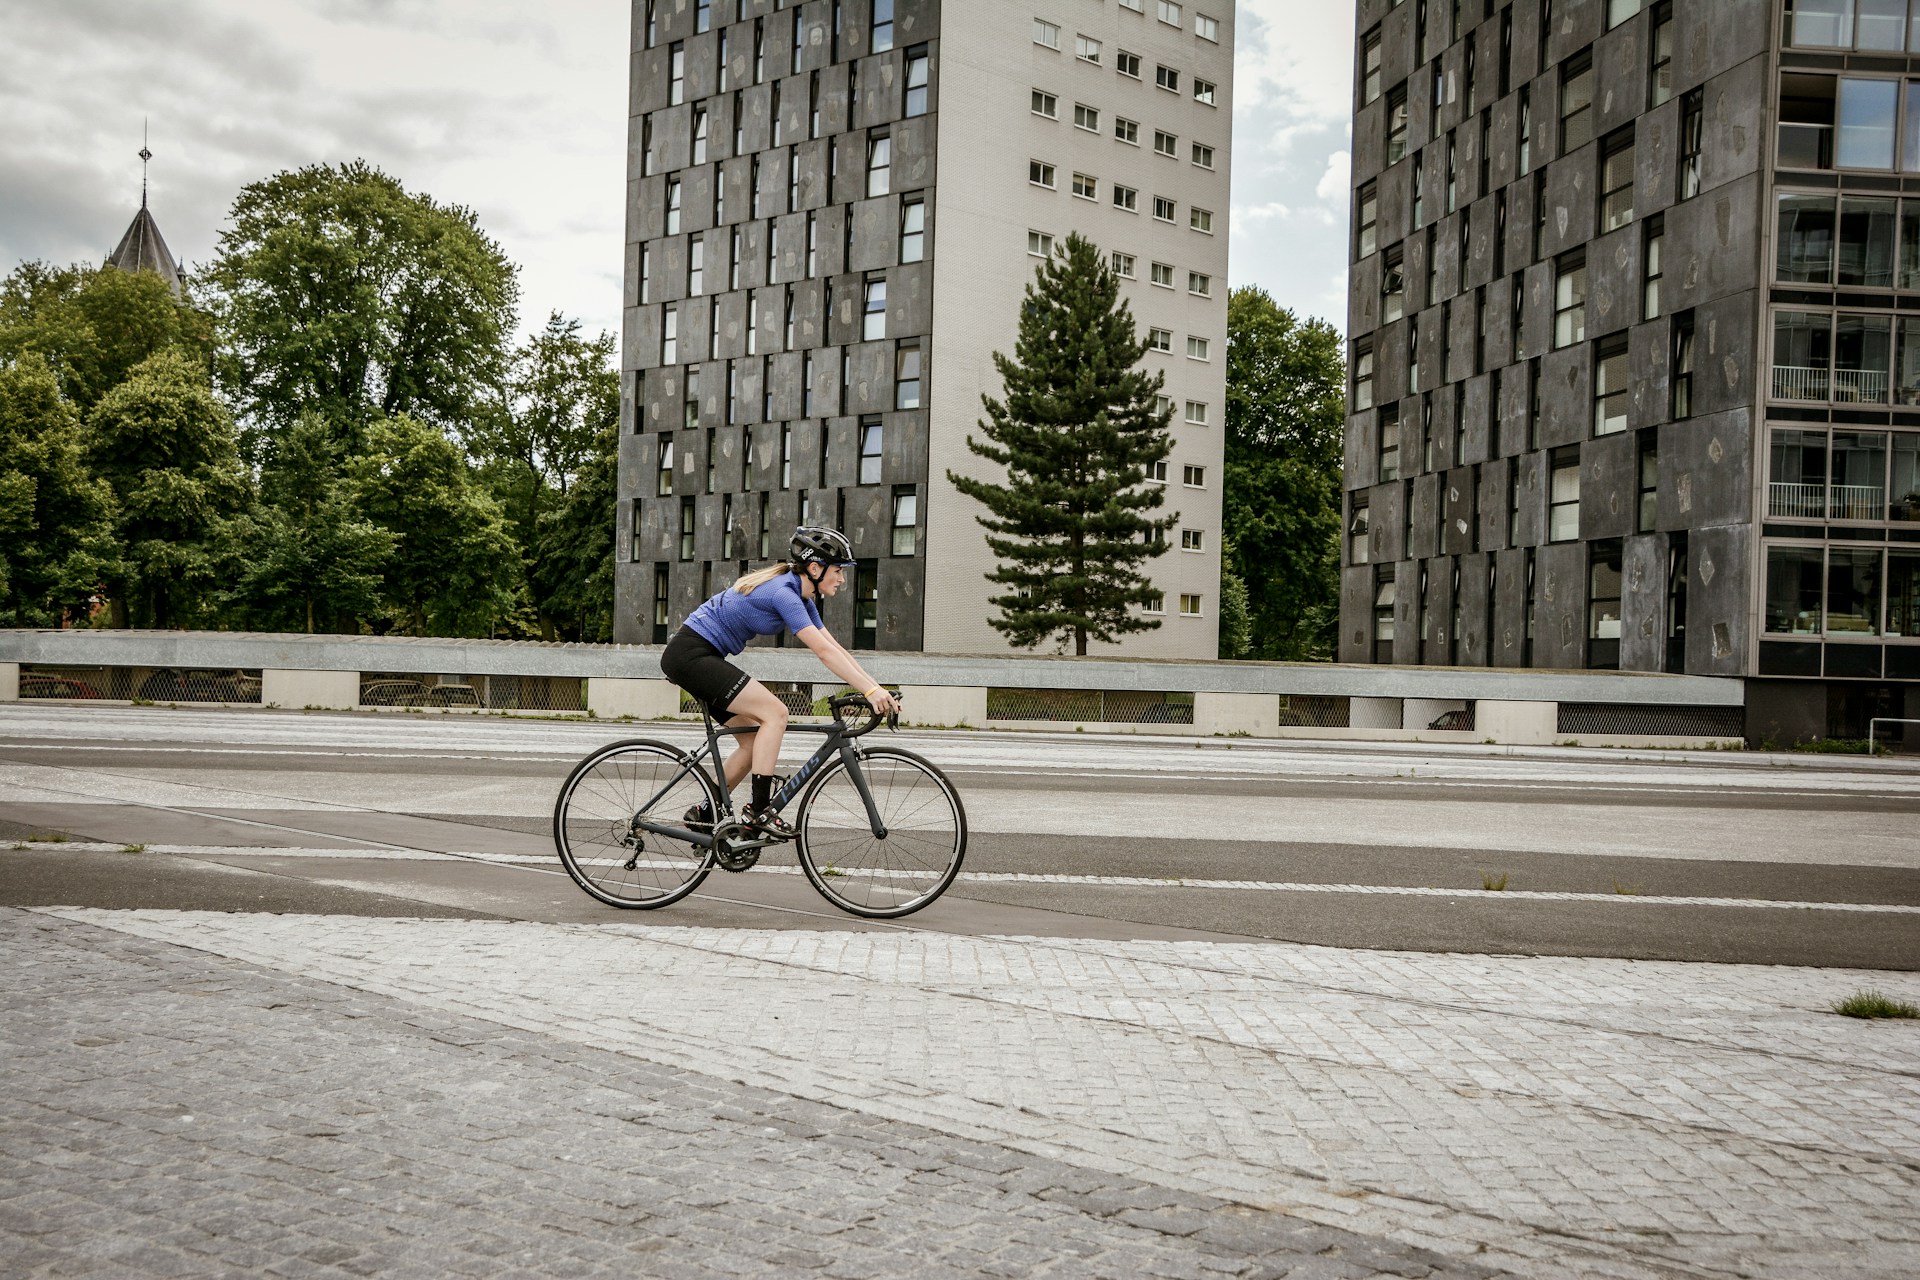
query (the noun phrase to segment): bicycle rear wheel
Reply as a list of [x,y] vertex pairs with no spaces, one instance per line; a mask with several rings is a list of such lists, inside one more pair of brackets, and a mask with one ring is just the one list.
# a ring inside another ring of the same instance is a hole
[[653,909],[674,903],[695,890],[714,865],[711,849],[637,830],[635,823],[641,819],[683,827],[686,810],[704,802],[713,807],[718,799],[714,782],[683,752],[661,741],[631,740],[609,744],[580,761],[562,786],[554,810],[554,841],[564,867],[580,887],[600,901],[620,908]]
[[909,752],[892,747],[862,751],[860,765],[886,836],[876,837],[865,805],[843,759],[835,759],[821,773],[802,799],[797,826],[797,859],[813,886],[833,905],[852,914],[870,918],[897,918],[918,910],[940,897],[961,869],[967,837],[966,818],[956,789],[934,765]]

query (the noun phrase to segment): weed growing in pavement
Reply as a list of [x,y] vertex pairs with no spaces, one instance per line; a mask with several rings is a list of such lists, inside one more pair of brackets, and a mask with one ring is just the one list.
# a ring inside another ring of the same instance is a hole
[[128,843],[123,846],[123,852],[131,854],[137,854],[145,852],[147,848],[146,843]]
[[1493,892],[1507,891],[1509,884],[1509,874],[1503,871],[1496,876],[1492,873],[1483,872],[1482,881],[1483,890]]
[[832,864],[829,864],[820,870],[822,876],[828,878],[842,877],[845,873]]
[[36,833],[28,836],[27,841],[33,843],[64,843],[69,841],[69,837],[65,834],[53,833]]
[[1616,879],[1613,883],[1613,893],[1617,895],[1634,896],[1641,896],[1644,892],[1644,887],[1640,885],[1627,885]]
[[[1836,754],[1870,754],[1867,739],[1817,738],[1794,743],[1790,750],[1799,753]],[[1876,744],[1872,754],[1890,754],[1890,748]]]
[[1832,1012],[1845,1016],[1864,1019],[1920,1019],[1920,1008],[1911,1003],[1896,999],[1876,990],[1868,989],[1856,993],[1829,1006]]

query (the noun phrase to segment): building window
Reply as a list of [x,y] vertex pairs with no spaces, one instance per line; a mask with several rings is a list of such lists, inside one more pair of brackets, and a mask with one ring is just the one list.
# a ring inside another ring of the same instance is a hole
[[1362,41],[1359,73],[1360,103],[1364,106],[1379,97],[1382,87],[1382,50],[1380,29],[1376,26],[1366,34]]
[[1373,377],[1374,355],[1370,345],[1356,345],[1352,363],[1353,377],[1353,387],[1351,411],[1356,412],[1367,410],[1373,406]]
[[891,147],[889,135],[881,135],[870,139],[868,146],[866,195],[872,197],[888,194],[890,190]]
[[1819,635],[1822,631],[1822,603],[1825,553],[1820,547],[1776,547],[1767,550],[1766,632],[1778,634]]
[[1137,212],[1137,201],[1138,193],[1136,189],[1118,184],[1114,184],[1112,188],[1112,202],[1115,207],[1131,212]]
[[1643,319],[1655,319],[1660,313],[1660,293],[1663,276],[1663,258],[1664,238],[1663,219],[1661,215],[1655,215],[1646,220],[1643,274]]
[[1146,343],[1147,350],[1163,353],[1170,353],[1171,347],[1171,331],[1158,328],[1149,328]]
[[1212,211],[1195,207],[1190,209],[1189,219],[1190,229],[1208,235],[1212,235]]
[[1074,124],[1076,128],[1097,132],[1099,127],[1099,113],[1097,109],[1083,104],[1076,103],[1074,110]]
[[1181,593],[1180,598],[1180,614],[1184,617],[1202,617],[1201,595],[1194,593]]
[[1375,252],[1377,245],[1377,229],[1378,207],[1376,183],[1370,181],[1360,188],[1356,201],[1357,234],[1357,258],[1365,258]]
[[1033,24],[1033,42],[1055,50],[1059,49],[1060,30],[1057,25],[1035,17]]
[[1194,360],[1205,361],[1210,360],[1210,341],[1206,338],[1190,334],[1187,339],[1187,357]]
[[1623,333],[1602,340],[1596,347],[1594,358],[1594,393],[1593,434],[1600,437],[1626,430],[1629,404],[1629,356],[1627,335]]
[[1659,457],[1657,428],[1641,430],[1637,444],[1638,501],[1636,511],[1635,531],[1641,533],[1654,532],[1657,527],[1658,501],[1658,473]]
[[1071,192],[1074,197],[1090,200],[1097,200],[1097,179],[1091,175],[1074,172],[1071,179]]
[[1218,43],[1218,25],[1216,19],[1202,15],[1196,15],[1195,22],[1195,33],[1199,38],[1212,42]]
[[1054,248],[1054,239],[1052,234],[1031,230],[1028,233],[1028,246],[1027,251],[1029,255],[1047,258],[1052,256]]
[[1416,162],[1411,172],[1411,225],[1416,230],[1423,226],[1426,220],[1424,216],[1424,167]]
[[1138,146],[1138,122],[1117,116],[1115,120],[1114,135],[1116,139],[1129,145]]
[[1204,552],[1204,543],[1203,532],[1199,530],[1181,529],[1181,547],[1182,551],[1197,552]]
[[688,247],[688,297],[698,297],[703,292],[704,267],[704,238],[696,234],[690,239]]
[[666,184],[665,234],[674,235],[680,233],[681,223],[681,199],[682,187],[681,180],[676,177],[669,177]]
[[916,552],[917,492],[912,485],[894,487],[892,500],[891,543],[891,553],[896,556],[911,556]]
[[1156,394],[1154,398],[1154,417],[1164,425],[1170,423],[1174,405],[1171,399],[1162,394]]
[[1361,565],[1369,563],[1369,508],[1362,495],[1354,494],[1351,498],[1351,510],[1347,525],[1348,564]]
[[691,151],[693,165],[698,165],[707,162],[710,131],[709,112],[703,107],[695,110],[693,118],[692,146]]
[[1664,0],[1654,7],[1650,45],[1649,109],[1659,106],[1672,97],[1674,42],[1674,24],[1671,0]]
[[1185,403],[1185,422],[1191,425],[1204,426],[1208,425],[1208,408],[1207,403],[1188,399]]
[[1189,272],[1188,289],[1189,293],[1196,296],[1211,297],[1211,276],[1203,273]]
[[677,307],[667,306],[663,313],[660,364],[665,365],[677,364],[677,340],[678,318]]
[[884,52],[893,49],[894,4],[893,0],[872,0],[870,53]]
[[[1401,319],[1404,313],[1405,297],[1405,284],[1401,245],[1396,245],[1385,252],[1382,269],[1382,301],[1381,322],[1386,323]],[[1520,292],[1517,288],[1514,295],[1519,296]]]
[[1518,147],[1517,172],[1518,176],[1526,176],[1531,170],[1530,160],[1531,152],[1531,118],[1530,89],[1523,85],[1519,92],[1518,109],[1517,113]]
[[678,105],[684,103],[685,71],[685,53],[682,43],[676,42],[670,47],[669,64],[669,105]]
[[1211,171],[1214,167],[1214,149],[1210,146],[1197,143],[1193,143],[1191,147],[1192,163],[1197,167]]
[[1180,5],[1172,0],[1157,0],[1157,14],[1159,21],[1176,27],[1181,25],[1182,17]]
[[910,118],[926,115],[929,108],[929,83],[930,61],[928,53],[923,47],[908,51],[905,84],[904,115]]
[[1098,65],[1101,57],[1101,42],[1081,34],[1076,34],[1076,59]]
[[1183,486],[1190,488],[1201,489],[1205,488],[1205,479],[1206,467],[1197,465],[1184,465],[1182,469],[1183,477]]
[[876,562],[862,560],[855,569],[854,649],[871,650],[877,648],[878,614],[878,566]]
[[1177,135],[1155,129],[1153,147],[1156,154],[1171,157],[1177,156]]
[[1839,123],[1836,158],[1839,168],[1891,169],[1894,164],[1894,144],[1896,129],[1899,82],[1891,79],[1867,79],[1842,77],[1839,82]]
[[1606,29],[1611,30],[1638,13],[1642,7],[1642,0],[1607,0]]
[[867,281],[864,290],[863,325],[863,340],[885,339],[887,326],[887,285],[885,279]]
[[1122,50],[1116,52],[1115,65],[1117,73],[1136,79],[1141,79],[1141,61],[1139,55]]
[[1148,614],[1164,614],[1164,592],[1153,591],[1148,593],[1141,603],[1141,612]]
[[1135,269],[1136,261],[1135,256],[1118,251],[1114,251],[1111,256],[1112,271],[1119,277],[1130,280],[1135,278]]
[[1153,215],[1156,220],[1169,223],[1174,221],[1176,206],[1175,202],[1165,197],[1155,196],[1153,202]]
[[902,341],[896,353],[896,409],[915,409],[920,407],[922,402],[922,349],[919,341]]
[[1396,585],[1393,565],[1379,565],[1375,570],[1373,611],[1374,615],[1374,633],[1373,662],[1388,663],[1392,661],[1395,629]]
[[1679,199],[1684,201],[1698,194],[1702,183],[1702,162],[1704,117],[1702,89],[1695,89],[1683,96],[1681,107],[1679,149]]
[[1777,199],[1776,281],[1797,283],[1831,284],[1833,280],[1837,225],[1835,196],[1780,193]]
[[1884,289],[1894,286],[1895,235],[1900,203],[1893,198],[1848,196],[1841,199],[1836,260],[1838,284],[1845,286]]
[[1623,543],[1620,538],[1596,540],[1590,548],[1588,592],[1588,667],[1617,670],[1619,663],[1619,641],[1621,633],[1621,608]]
[[1559,257],[1555,267],[1555,327],[1554,348],[1559,349],[1585,340],[1586,269],[1583,251],[1577,250]]
[[1196,78],[1193,82],[1193,93],[1195,101],[1210,106],[1216,105],[1216,86],[1214,82]]
[[922,261],[924,256],[925,212],[924,198],[912,197],[903,201],[902,208],[900,242],[900,263],[905,264]]
[[1576,540],[1579,535],[1580,464],[1578,446],[1569,446],[1553,450],[1550,456],[1550,476],[1548,522],[1548,536],[1550,543]]
[[1156,65],[1156,87],[1175,93],[1179,92],[1179,74],[1177,70],[1163,65]]
[[1379,414],[1378,481],[1383,483],[1399,479],[1400,422],[1397,404],[1382,405]]
[[1405,157],[1407,150],[1408,128],[1408,113],[1406,87],[1402,84],[1389,91],[1385,115],[1386,141],[1385,147],[1386,165],[1392,165]]
[[681,498],[680,513],[679,559],[684,562],[693,560],[695,553],[695,499],[690,496]]
[[1031,113],[1050,119],[1057,119],[1057,97],[1053,94],[1036,89],[1031,91]]
[[883,428],[881,420],[877,415],[870,415],[860,419],[858,450],[858,484],[878,484],[882,477],[883,445]]
[[674,486],[674,443],[671,437],[663,434],[660,438],[657,462],[656,487],[656,496],[667,497],[672,495]]
[[686,372],[683,412],[683,428],[691,429],[696,428],[699,414],[699,366],[690,366]]
[[1560,119],[1561,126],[1559,155],[1566,155],[1593,139],[1593,117],[1592,106],[1594,81],[1591,54],[1583,53],[1568,61],[1562,68]]
[[793,432],[790,424],[781,424],[779,452],[780,460],[779,485],[781,489],[790,488],[792,480]]
[[1610,137],[1604,145],[1601,169],[1602,231],[1611,231],[1628,223],[1633,219],[1634,157],[1633,130],[1629,127]]
[[1670,416],[1674,421],[1691,416],[1691,393],[1694,369],[1693,313],[1689,311],[1676,315],[1673,319],[1670,394],[1671,401]]
[[1146,482],[1165,486],[1168,479],[1168,464],[1164,459],[1147,465],[1146,470]]
[[[663,644],[668,640],[669,620],[669,570],[666,564],[655,564],[653,577],[654,583],[652,618],[653,629],[652,643]],[[637,540],[639,527],[637,508],[635,527]],[[641,558],[637,544],[635,550],[635,559]]]
[[651,302],[651,245],[641,244],[639,254],[638,302],[642,304]]
[[1029,171],[1029,184],[1054,190],[1056,184],[1055,173],[1055,167],[1051,164],[1035,160],[1030,160]]
[[1174,287],[1174,268],[1169,264],[1155,262],[1150,265],[1150,283],[1155,286],[1170,289]]

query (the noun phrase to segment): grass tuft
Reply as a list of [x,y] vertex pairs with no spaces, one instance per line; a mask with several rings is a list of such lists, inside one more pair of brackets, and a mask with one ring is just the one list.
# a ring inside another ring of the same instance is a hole
[[1832,1012],[1849,1017],[1865,1019],[1920,1019],[1920,1008],[1911,1003],[1893,998],[1878,990],[1868,989],[1856,993],[1830,1006]]
[[123,846],[123,852],[131,854],[137,854],[145,852],[147,848],[146,843],[128,843]]
[[1506,891],[1509,886],[1509,874],[1503,871],[1496,875],[1489,872],[1483,872],[1482,881],[1483,891],[1498,892]]
[[28,835],[27,841],[31,843],[64,843],[69,841],[69,837],[63,834],[53,833],[37,833]]
[[1612,890],[1614,894],[1628,896],[1641,896],[1644,892],[1644,886],[1624,884],[1617,879],[1612,882]]

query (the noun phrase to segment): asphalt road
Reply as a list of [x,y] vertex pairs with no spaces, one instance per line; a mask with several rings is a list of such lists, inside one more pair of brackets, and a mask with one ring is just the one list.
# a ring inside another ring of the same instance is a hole
[[342,715],[14,705],[0,709],[0,904],[580,921],[788,929],[910,928],[962,934],[1155,939],[1277,939],[1343,947],[1920,969],[1920,769],[1910,763],[1718,753],[1647,753],[941,732],[900,735],[947,770],[964,794],[973,832],[964,876],[941,902],[899,925],[872,925],[834,913],[781,858],[743,875],[713,874],[695,897],[659,913],[620,913],[589,900],[561,873],[547,834],[551,798],[575,758],[620,736],[693,741],[687,727],[396,715]]

